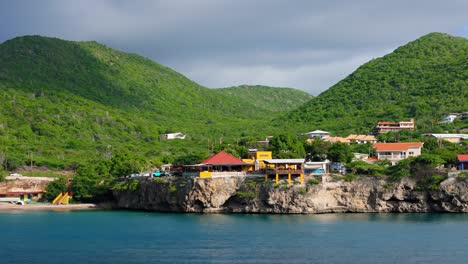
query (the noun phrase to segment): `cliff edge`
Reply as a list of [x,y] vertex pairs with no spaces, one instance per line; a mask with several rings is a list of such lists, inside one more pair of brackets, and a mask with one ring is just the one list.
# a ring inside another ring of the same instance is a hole
[[289,184],[281,183],[277,185],[259,178],[241,178],[237,177],[204,179],[198,178],[180,178],[170,177],[160,178],[132,179],[121,182],[114,187],[113,192],[118,208],[167,212],[183,212],[206,213],[215,212],[299,214],[345,212],[364,212],[368,213],[381,212],[468,212],[468,180],[454,177],[442,181],[438,186],[429,188],[421,187],[414,179],[405,178],[397,182],[391,182],[377,177],[363,177],[350,181],[346,181],[340,176],[324,176],[320,178],[309,178],[306,184],[302,185],[298,183]]

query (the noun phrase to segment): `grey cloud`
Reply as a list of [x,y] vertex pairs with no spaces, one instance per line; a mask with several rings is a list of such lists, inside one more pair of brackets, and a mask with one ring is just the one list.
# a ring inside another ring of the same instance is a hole
[[177,70],[200,84],[210,87],[222,87],[246,83],[293,87],[317,94],[335,83],[371,58],[380,56],[427,33],[437,31],[468,35],[467,1],[401,1],[340,1],[336,0],[324,1],[245,0],[229,1],[212,0],[146,1],[87,1],[16,1],[0,3],[0,42],[19,35],[40,34],[74,40],[96,40],[114,48],[143,55]]

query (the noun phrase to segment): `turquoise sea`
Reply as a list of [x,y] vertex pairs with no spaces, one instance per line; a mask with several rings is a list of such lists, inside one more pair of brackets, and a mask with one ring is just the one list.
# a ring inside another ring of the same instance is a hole
[[230,214],[176,214],[120,211],[78,211],[72,212],[0,212],[0,263],[165,263],[426,263],[468,263],[468,214],[335,214],[313,215],[252,215]]

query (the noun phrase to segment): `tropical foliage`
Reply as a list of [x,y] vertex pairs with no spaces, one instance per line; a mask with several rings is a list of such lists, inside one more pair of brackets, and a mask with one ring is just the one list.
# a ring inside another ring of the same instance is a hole
[[[441,119],[444,113],[468,111],[468,70],[467,66],[468,56],[468,39],[437,33],[431,33],[397,49],[393,52],[381,58],[375,59],[363,65],[350,75],[304,105],[276,121],[280,123],[290,119],[291,124],[302,125],[305,131],[318,128],[338,134],[361,133],[369,133],[378,121],[397,121],[415,118],[417,126],[422,132],[435,132],[434,128]],[[463,128],[461,124],[448,130],[453,130]]]
[[[232,94],[227,90],[213,90],[200,86],[175,71],[143,57],[114,50],[96,42],[75,42],[37,36],[27,36],[13,39],[0,44],[0,129],[0,160],[2,167],[11,170],[22,165],[44,166],[54,169],[75,169],[89,158],[100,159],[109,159],[121,152],[131,153],[144,160],[175,161],[182,155],[207,156],[221,145],[234,144],[247,135],[257,140],[283,129],[269,124],[270,118],[293,108],[310,97],[303,92],[291,89],[260,87],[239,88],[248,92],[250,100]],[[161,141],[159,134],[179,131],[187,135],[186,140]],[[266,92],[268,100],[257,100],[262,92]]]

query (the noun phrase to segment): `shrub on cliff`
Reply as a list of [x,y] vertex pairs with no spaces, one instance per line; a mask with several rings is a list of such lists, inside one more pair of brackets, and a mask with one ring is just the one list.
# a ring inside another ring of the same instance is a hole
[[100,175],[96,172],[96,167],[90,164],[79,167],[76,172],[71,186],[74,195],[74,199],[81,202],[97,202],[104,201],[110,199],[110,186],[112,179],[108,177]]
[[356,174],[374,176],[380,176],[384,174],[385,168],[386,167],[375,164],[370,164],[366,162],[359,160],[358,161],[354,161],[350,163],[348,163],[346,167],[350,169]]
[[60,178],[47,184],[45,191],[44,198],[48,201],[52,201],[56,196],[62,192],[66,192],[68,189],[67,183],[65,179],[64,178]]
[[236,194],[236,196],[242,199],[252,199],[256,197],[256,192],[254,191],[237,191]]
[[315,178],[312,178],[308,180],[307,182],[308,186],[309,184],[310,186],[319,184],[320,182],[319,180]]

